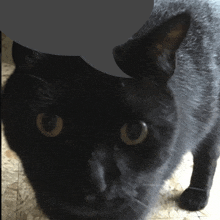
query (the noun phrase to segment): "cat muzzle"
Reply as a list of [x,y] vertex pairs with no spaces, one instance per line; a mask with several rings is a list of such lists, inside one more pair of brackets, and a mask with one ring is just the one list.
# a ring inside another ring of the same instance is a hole
[[80,217],[92,218],[95,217],[106,217],[117,216],[117,213],[119,213],[123,211],[127,206],[127,201],[126,203],[124,199],[117,199],[110,201],[106,201],[108,200],[103,201],[102,199],[95,199],[95,201],[94,202],[94,198],[90,198],[92,196],[87,196],[88,198],[86,198],[87,200],[86,204],[83,206],[78,207],[74,207],[69,204],[62,205],[63,210],[67,211],[69,213],[74,216],[76,215]]

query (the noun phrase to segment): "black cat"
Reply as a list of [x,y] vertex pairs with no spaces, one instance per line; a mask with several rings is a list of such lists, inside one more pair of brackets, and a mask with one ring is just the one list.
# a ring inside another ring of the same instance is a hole
[[87,64],[79,57],[59,56],[39,53],[26,48],[16,43],[13,46],[13,57],[17,68],[7,82],[3,95],[2,117],[5,128],[5,134],[12,150],[16,152],[22,160],[25,171],[35,191],[38,203],[51,220],[98,220],[141,220],[147,217],[165,180],[170,176],[186,152],[191,151],[194,157],[194,167],[190,185],[183,193],[179,200],[180,207],[193,211],[204,208],[207,203],[219,153],[220,139],[220,13],[209,1],[195,0],[185,1],[159,0],[154,3],[154,9],[148,21],[128,42],[115,48],[114,53],[115,60],[121,69],[133,78],[114,77],[98,71]]

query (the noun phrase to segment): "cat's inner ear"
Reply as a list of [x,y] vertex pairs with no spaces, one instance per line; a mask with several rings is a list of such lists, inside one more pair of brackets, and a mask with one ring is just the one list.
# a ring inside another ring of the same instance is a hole
[[176,16],[163,24],[155,30],[153,32],[151,38],[151,39],[155,42],[150,45],[151,49],[150,50],[152,54],[156,59],[161,69],[167,73],[173,73],[173,72],[175,68],[175,54],[176,52],[183,40],[185,38],[190,25],[190,16],[185,13],[180,15]]

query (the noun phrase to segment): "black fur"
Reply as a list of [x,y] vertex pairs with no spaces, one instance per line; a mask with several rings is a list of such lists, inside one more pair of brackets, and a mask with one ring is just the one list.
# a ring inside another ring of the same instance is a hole
[[[184,191],[179,200],[180,207],[193,211],[204,208],[207,203],[219,153],[220,137],[220,11],[208,1],[196,0],[157,0],[149,20],[128,42],[114,49],[115,60],[122,70],[133,77],[129,79],[115,77],[101,73],[87,64],[79,57],[72,57],[43,54],[25,48],[18,44],[13,43],[13,57],[17,68],[9,79],[4,89],[2,115],[6,136],[12,150],[16,152],[22,160],[25,171],[36,193],[38,203],[51,220],[71,220],[75,219],[94,220],[141,220],[147,217],[152,207],[157,200],[158,193],[164,182],[171,174],[187,151],[191,151],[194,156],[194,167],[189,188]],[[58,124],[58,119],[62,120],[63,126],[56,137],[49,137]],[[128,142],[123,138],[123,126],[127,123]],[[146,138],[139,138],[144,129],[143,121],[147,126]],[[44,117],[40,120],[40,113],[44,113]],[[39,119],[42,124],[37,126]]]

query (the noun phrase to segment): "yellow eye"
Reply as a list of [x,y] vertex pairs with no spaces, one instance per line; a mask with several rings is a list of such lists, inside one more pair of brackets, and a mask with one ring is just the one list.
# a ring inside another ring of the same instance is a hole
[[121,138],[124,143],[128,145],[135,145],[143,142],[147,136],[148,132],[148,130],[147,125],[143,122],[141,121],[136,124],[132,124],[132,125],[127,124],[127,123],[123,125],[120,131],[121,131]]
[[56,115],[51,116],[44,114],[46,113],[40,113],[42,114],[38,114],[36,120],[36,124],[41,133],[47,137],[55,137],[60,134],[61,131],[63,127],[63,122],[62,118]]

